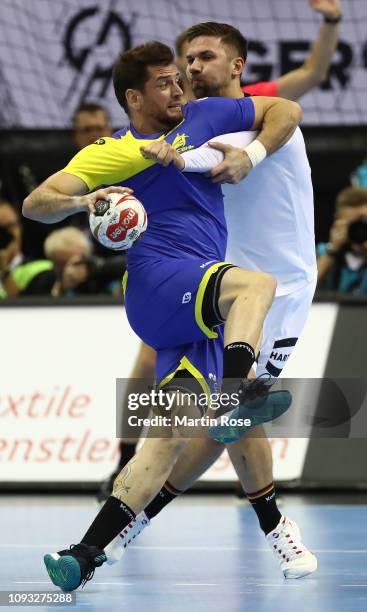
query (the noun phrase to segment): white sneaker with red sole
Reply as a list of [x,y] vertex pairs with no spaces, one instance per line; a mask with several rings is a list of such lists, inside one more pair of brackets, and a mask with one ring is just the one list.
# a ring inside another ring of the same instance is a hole
[[301,541],[301,534],[298,525],[292,520],[283,515],[277,527],[273,531],[265,536],[279,564],[285,578],[290,579],[294,579],[303,577],[317,570],[317,559],[304,545]]

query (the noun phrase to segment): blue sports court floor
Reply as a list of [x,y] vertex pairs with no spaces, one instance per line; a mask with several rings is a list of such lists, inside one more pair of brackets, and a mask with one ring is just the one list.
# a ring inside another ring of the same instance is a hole
[[[330,612],[367,611],[367,514],[366,497],[354,498],[346,494],[338,497],[291,496],[283,498],[282,510],[298,522],[302,529],[304,542],[318,555],[319,568],[316,574],[296,581],[284,580],[258,526],[255,514],[247,504],[233,496],[194,495],[183,497],[163,511],[129,549],[119,565],[97,569],[94,579],[77,593],[77,605],[72,610],[125,610],[131,612],[227,612],[247,611],[262,612]],[[43,554],[77,543],[98,510],[93,497],[49,496],[2,496],[0,590],[58,590],[49,582],[42,560]]]

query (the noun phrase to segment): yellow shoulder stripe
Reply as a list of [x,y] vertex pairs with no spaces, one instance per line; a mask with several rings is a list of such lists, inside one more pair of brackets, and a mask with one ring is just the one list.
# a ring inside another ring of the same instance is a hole
[[103,141],[103,144],[93,144],[86,147],[77,153],[63,170],[82,179],[87,185],[90,191],[101,185],[111,185],[122,182],[155,164],[156,162],[144,159],[140,151],[140,147],[151,142],[149,141],[134,139],[130,131],[127,134],[120,139],[116,139],[109,137],[104,138],[97,142]]
[[129,129],[125,135],[118,139],[110,137],[105,137],[84,148],[74,156],[63,170],[63,171],[78,177],[84,181],[90,191],[101,185],[113,185],[125,181],[143,171],[156,164],[155,161],[145,159],[140,152],[140,146],[146,146],[156,140],[162,140],[179,126],[175,126],[170,132],[162,135],[157,139],[139,139],[134,137]]

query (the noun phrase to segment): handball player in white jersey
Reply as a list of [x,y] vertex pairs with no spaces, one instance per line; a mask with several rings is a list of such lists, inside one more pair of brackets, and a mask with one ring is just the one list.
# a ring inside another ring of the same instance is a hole
[[[274,377],[278,377],[289,358],[306,321],[316,286],[317,276],[314,231],[313,193],[310,169],[301,130],[298,128],[286,145],[254,167],[245,179],[236,185],[223,185],[226,218],[228,230],[228,241],[226,259],[246,269],[268,272],[275,276],[277,283],[276,297],[266,318],[264,328],[264,337],[257,368],[257,376],[267,373]],[[203,172],[210,170],[223,160],[223,153],[207,146],[184,153],[185,171]],[[256,132],[226,134],[214,140],[243,149],[250,143],[256,141]]]
[[[307,318],[316,284],[316,261],[313,222],[313,196],[310,172],[302,134],[298,128],[288,143],[269,157],[255,133],[228,135],[215,139],[217,144],[185,152],[176,151],[166,143],[155,144],[151,159],[164,159],[164,166],[171,162],[182,168],[182,157],[185,161],[185,171],[210,171],[214,181],[240,183],[235,185],[223,185],[228,231],[227,260],[251,270],[269,271],[276,277],[278,284],[276,297],[265,321],[264,334],[256,375],[269,374],[274,377],[280,374],[294,347]],[[292,520],[280,513],[276,505],[270,445],[261,428],[255,428],[241,440],[227,445],[229,455],[249,499],[258,517],[260,525],[285,577],[298,578],[313,572],[317,567],[317,558],[302,544],[299,528]],[[225,34],[218,34],[217,24],[200,24],[188,30],[187,44],[188,76],[197,99],[207,96],[243,97],[240,80],[245,58],[239,56],[225,43]],[[107,547],[106,554],[111,563],[120,557],[125,547],[149,524],[149,520],[180,493],[188,488],[221,454],[223,446],[212,440],[194,439],[188,446],[178,460],[168,480],[158,495],[130,526]],[[161,146],[160,158],[156,147]]]

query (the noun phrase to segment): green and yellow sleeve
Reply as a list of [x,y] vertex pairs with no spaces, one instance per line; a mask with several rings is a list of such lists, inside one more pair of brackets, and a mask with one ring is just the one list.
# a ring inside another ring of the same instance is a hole
[[111,185],[122,183],[138,173],[155,164],[153,161],[144,159],[140,151],[140,146],[146,143],[142,140],[138,141],[127,135],[120,139],[116,139],[108,137],[101,139],[95,143],[86,147],[77,153],[63,170],[63,171],[78,177],[82,179],[91,191],[102,185]]

